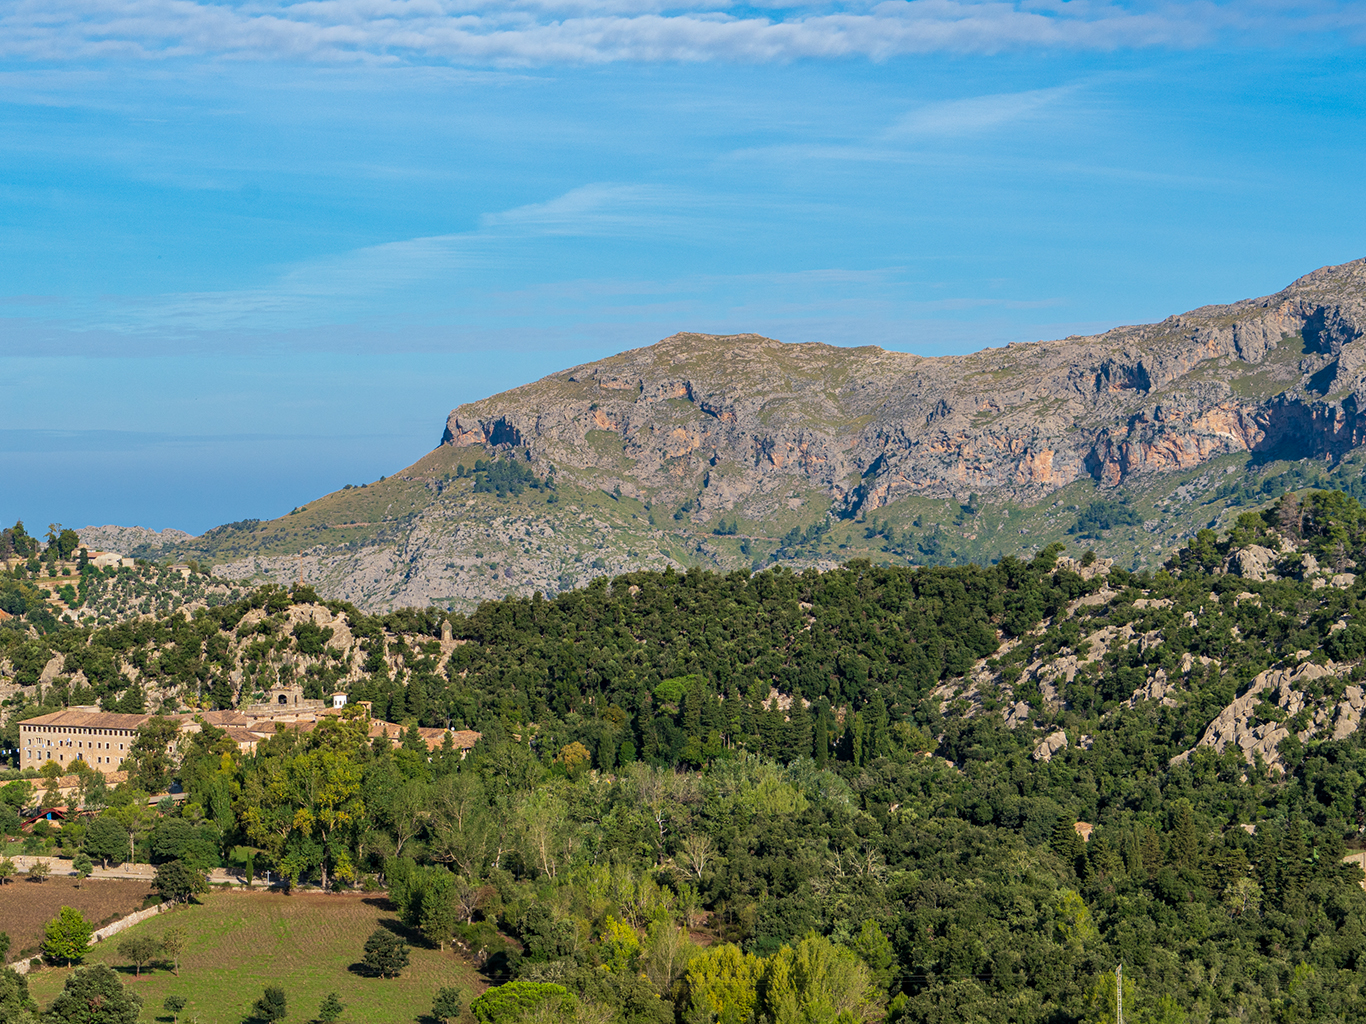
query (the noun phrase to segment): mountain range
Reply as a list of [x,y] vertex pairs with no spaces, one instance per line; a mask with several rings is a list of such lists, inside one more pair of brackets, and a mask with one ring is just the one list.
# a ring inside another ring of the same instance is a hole
[[156,559],[198,559],[231,579],[311,583],[319,592],[372,610],[432,603],[462,609],[505,594],[558,593],[599,575],[675,565],[747,570],[775,563],[827,566],[858,557],[889,564],[979,563],[1061,539],[1134,569],[1159,564],[1174,544],[1289,489],[1317,483],[1359,491],[1366,419],[1366,259],[1315,270],[1273,295],[1204,307],[1146,325],[936,359],[866,347],[790,344],[759,336],[682,333],[455,409],[447,417],[438,447],[410,466],[378,481],[326,494],[275,520],[228,523],[198,537],[103,527],[82,531],[86,543]]

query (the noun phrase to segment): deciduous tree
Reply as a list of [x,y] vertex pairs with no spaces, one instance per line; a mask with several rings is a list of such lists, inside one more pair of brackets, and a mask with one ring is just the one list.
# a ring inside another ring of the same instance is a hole
[[75,907],[62,906],[57,917],[47,923],[45,931],[44,953],[51,958],[64,961],[69,964],[81,961],[87,952],[94,928]]
[[175,903],[186,902],[195,894],[207,892],[208,888],[207,879],[204,874],[182,861],[170,861],[157,867],[152,887],[163,899]]
[[149,935],[130,935],[120,940],[118,947],[119,954],[135,965],[135,976],[140,976],[141,967],[154,959],[162,949],[159,941]]

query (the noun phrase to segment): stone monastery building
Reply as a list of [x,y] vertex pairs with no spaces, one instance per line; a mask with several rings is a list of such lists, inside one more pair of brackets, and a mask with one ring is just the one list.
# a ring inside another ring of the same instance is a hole
[[[23,721],[19,725],[20,768],[40,769],[51,760],[67,773],[77,760],[106,775],[121,771],[125,759],[129,757],[139,728],[154,715],[104,712],[94,707],[73,707]],[[258,742],[285,728],[309,733],[324,719],[343,714],[347,696],[338,692],[330,703],[304,698],[301,686],[282,685],[272,688],[264,702],[238,710],[179,713],[162,716],[178,723],[178,736],[200,731],[201,723],[223,729],[243,753],[253,753]],[[430,751],[442,746],[448,735],[463,757],[481,737],[476,731],[419,728],[419,735]],[[369,702],[362,702],[368,737],[399,742],[403,736],[403,725],[370,718]],[[174,758],[179,738],[168,746]]]
[[85,761],[93,768],[105,774],[119,771],[133,744],[138,728],[153,716],[146,714],[124,714],[78,709],[67,709],[20,722],[20,767],[38,769],[50,759],[66,769],[77,760]]

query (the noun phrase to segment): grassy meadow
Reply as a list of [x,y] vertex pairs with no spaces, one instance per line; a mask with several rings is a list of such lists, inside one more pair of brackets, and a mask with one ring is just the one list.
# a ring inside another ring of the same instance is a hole
[[[105,963],[120,971],[127,988],[143,996],[143,1021],[170,1020],[161,1007],[166,997],[176,992],[189,1000],[180,1020],[205,1024],[239,1024],[268,983],[280,983],[287,993],[290,1023],[313,1020],[326,994],[335,990],[346,1009],[341,1019],[349,1024],[392,1024],[429,1019],[434,992],[443,985],[464,988],[471,998],[485,987],[474,970],[451,952],[413,946],[410,965],[398,979],[378,979],[358,972],[365,938],[382,922],[397,927],[397,919],[381,897],[257,893],[215,893],[202,898],[204,902],[152,918],[92,948],[86,963]],[[143,968],[141,978],[117,952],[121,938],[144,934],[158,938],[176,924],[184,928],[189,938],[178,978],[168,967]],[[30,976],[31,993],[44,1009],[60,991],[68,970],[47,968]]]

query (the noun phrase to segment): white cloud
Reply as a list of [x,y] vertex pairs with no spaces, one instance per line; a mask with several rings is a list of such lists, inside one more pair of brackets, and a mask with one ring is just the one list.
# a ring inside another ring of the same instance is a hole
[[1030,48],[1109,50],[1139,47],[1194,47],[1222,39],[1265,44],[1312,34],[1359,41],[1366,33],[1366,6],[1347,0],[1292,0],[1274,5],[1251,0],[1189,3],[1021,0],[889,0],[735,7],[727,0],[325,0],[227,3],[204,0],[17,0],[0,17],[0,56],[64,62],[94,58],[222,57],[239,59],[531,65],[625,61],[779,61],[806,58],[887,58],[925,52],[989,53]]
[[1053,107],[1076,91],[1076,87],[1065,86],[1056,88],[975,97],[928,104],[901,117],[884,133],[887,139],[918,138],[932,136],[957,136],[974,134],[1036,118],[1048,108]]

